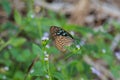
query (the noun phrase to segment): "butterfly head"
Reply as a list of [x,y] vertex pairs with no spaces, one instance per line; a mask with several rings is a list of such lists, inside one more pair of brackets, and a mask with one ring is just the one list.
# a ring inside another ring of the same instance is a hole
[[51,26],[50,31],[50,33],[53,39],[58,36],[71,37],[73,40],[73,38],[68,32],[61,28],[56,26]]

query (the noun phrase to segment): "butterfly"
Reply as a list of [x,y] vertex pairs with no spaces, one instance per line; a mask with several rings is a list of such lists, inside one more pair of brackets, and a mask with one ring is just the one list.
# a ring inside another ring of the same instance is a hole
[[71,46],[73,44],[74,40],[71,34],[68,33],[68,32],[61,28],[56,26],[51,26],[50,29],[50,34],[52,38],[54,43],[58,50],[62,51],[60,52],[65,52],[66,50],[65,46],[66,47],[67,46]]

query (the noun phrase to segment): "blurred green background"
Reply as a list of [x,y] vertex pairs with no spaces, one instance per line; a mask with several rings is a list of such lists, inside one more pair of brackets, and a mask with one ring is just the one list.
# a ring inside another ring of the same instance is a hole
[[[30,80],[120,80],[120,27],[120,23],[116,19],[112,18],[113,19],[109,24],[109,19],[102,24],[102,29],[101,27],[97,29],[96,30],[96,26],[83,25],[75,24],[69,24],[68,21],[69,19],[65,16],[67,15],[39,6],[35,7],[37,6],[33,3],[36,1],[32,0],[16,0],[17,2],[16,1],[17,8],[15,5],[15,0],[2,0],[0,2],[0,80],[25,80],[23,79]],[[53,25],[61,27],[72,34],[77,43],[72,47],[71,47],[69,52],[65,53],[60,52],[53,44],[53,42],[50,37],[49,30],[50,26],[54,26]],[[50,2],[49,4],[53,4],[50,1],[55,1],[53,0],[46,0],[46,2]],[[22,7],[22,3],[24,3],[24,8]],[[59,3],[59,1],[56,0],[56,3]]]

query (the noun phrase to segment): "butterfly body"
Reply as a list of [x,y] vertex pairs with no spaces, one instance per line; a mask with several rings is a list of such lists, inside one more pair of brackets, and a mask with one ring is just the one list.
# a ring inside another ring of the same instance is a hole
[[55,44],[55,45],[59,50],[63,52],[66,51],[65,46],[69,46],[72,45],[73,41],[74,41],[73,38],[68,32],[61,28],[56,26],[51,26],[50,31],[51,36]]

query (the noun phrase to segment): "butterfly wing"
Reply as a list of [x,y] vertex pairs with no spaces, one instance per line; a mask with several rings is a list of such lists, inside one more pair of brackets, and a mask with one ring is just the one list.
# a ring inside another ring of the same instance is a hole
[[55,26],[51,26],[50,30],[50,34],[53,40],[56,38],[57,34],[57,33],[60,29],[60,28]]
[[69,46],[73,43],[73,39],[68,37],[58,36],[60,37],[56,37],[55,42],[56,47],[61,51],[63,52],[66,51],[65,46]]
[[52,37],[56,47],[61,51],[63,52],[66,51],[65,46],[70,46],[73,42],[74,41],[72,36],[66,31],[63,29],[59,27],[53,26],[51,26],[50,31],[51,37]]

